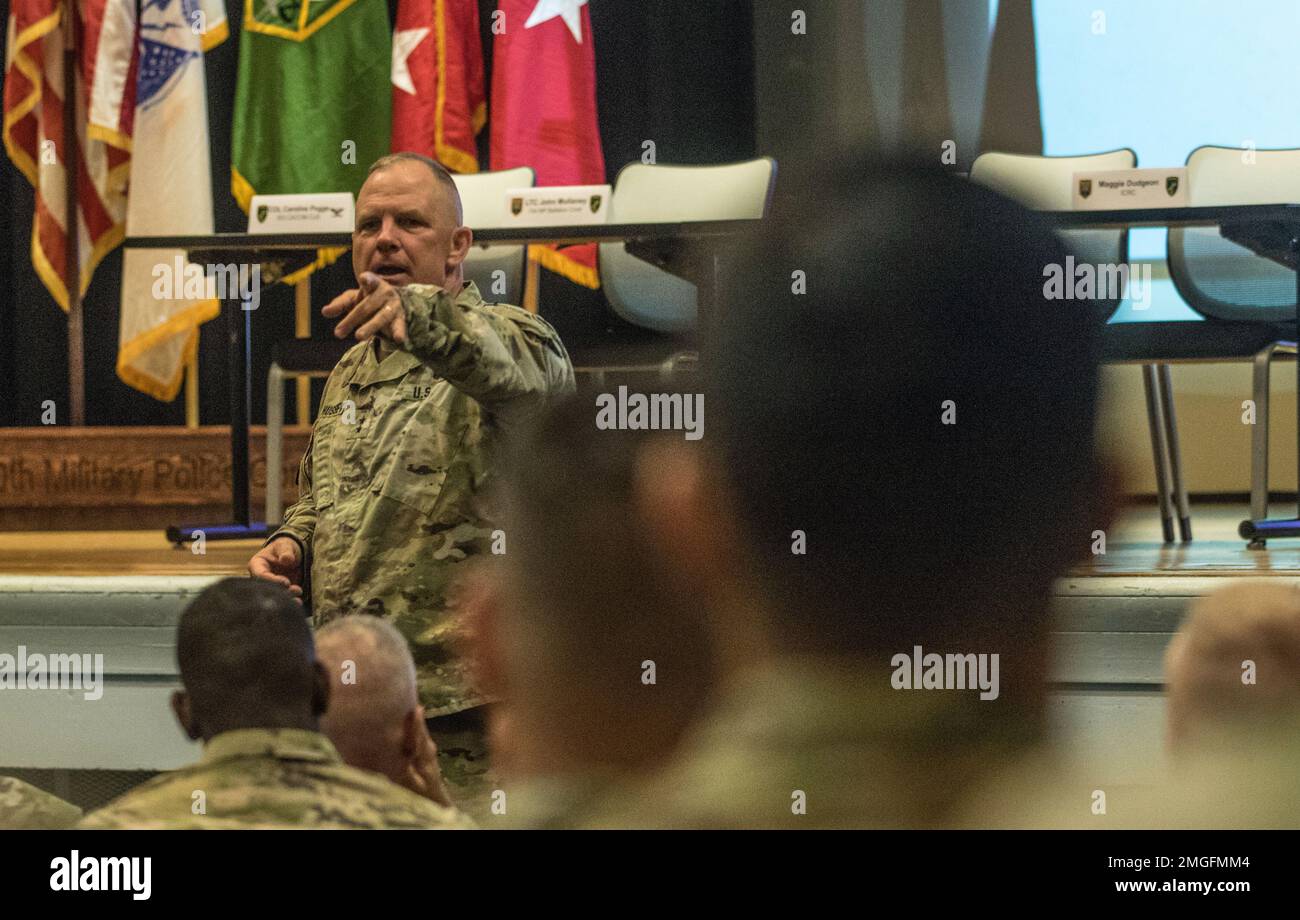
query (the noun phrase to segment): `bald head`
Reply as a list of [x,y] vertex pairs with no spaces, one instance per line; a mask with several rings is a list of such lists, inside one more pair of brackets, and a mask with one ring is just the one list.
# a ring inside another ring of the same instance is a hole
[[206,588],[182,613],[177,630],[177,657],[184,690],[174,701],[178,716],[192,737],[206,740],[225,731],[249,728],[317,728],[317,715],[324,710],[326,689],[316,661],[311,633],[301,606],[283,586],[261,579],[226,578]]
[[422,729],[423,717],[418,697],[415,666],[405,639],[389,621],[370,615],[353,615],[336,619],[320,629],[316,635],[317,653],[330,681],[330,703],[321,725],[347,763],[387,774],[401,763],[412,721]]
[[1300,586],[1276,581],[1253,580],[1234,583],[1196,602],[1167,650],[1165,658],[1169,745],[1176,750],[1186,750],[1207,736],[1289,724],[1300,712]]

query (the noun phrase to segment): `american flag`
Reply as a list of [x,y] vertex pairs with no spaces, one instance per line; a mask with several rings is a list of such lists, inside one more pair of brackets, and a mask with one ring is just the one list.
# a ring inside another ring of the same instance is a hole
[[[83,294],[98,263],[123,239],[129,166],[129,127],[116,137],[89,129],[93,87],[116,68],[124,81],[132,59],[133,34],[114,27],[113,0],[80,0],[74,22],[68,23],[68,6],[58,0],[13,0],[9,17],[4,89],[3,142],[10,158],[35,188],[35,201],[31,253],[34,268],[58,305],[68,310],[66,164],[76,156],[79,290]],[[65,31],[70,25],[76,28],[77,61],[75,87],[65,87],[63,62]],[[74,96],[77,149],[71,152],[64,146],[65,97],[69,91]]]

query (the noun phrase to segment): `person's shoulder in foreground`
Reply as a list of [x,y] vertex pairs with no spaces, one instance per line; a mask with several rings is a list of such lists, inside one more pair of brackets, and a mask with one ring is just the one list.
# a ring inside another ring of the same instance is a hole
[[1023,764],[1017,772],[1008,772],[970,801],[970,808],[957,822],[959,826],[977,828],[1082,830],[1093,829],[1294,829],[1300,826],[1300,746],[1296,739],[1300,724],[1293,721],[1264,736],[1257,732],[1228,732],[1189,755],[1184,755],[1142,776],[1139,782],[1115,783],[1086,764],[1057,763],[1054,770],[1043,769],[1045,762]]
[[459,811],[436,804],[376,774],[345,765],[325,735],[296,729],[278,730],[245,729],[213,737],[198,764],[157,777],[86,817],[79,827],[91,829],[133,828],[142,829],[302,828],[335,829],[471,829],[475,825]]
[[72,804],[27,783],[12,777],[0,776],[0,830],[37,829],[61,829],[73,826],[81,816],[81,810]]

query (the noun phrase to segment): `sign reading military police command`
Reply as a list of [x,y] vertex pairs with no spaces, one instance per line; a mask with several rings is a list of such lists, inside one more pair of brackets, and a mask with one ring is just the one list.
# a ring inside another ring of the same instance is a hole
[[1073,210],[1100,210],[1175,207],[1187,207],[1187,167],[1174,167],[1165,169],[1151,168],[1079,172],[1073,173]]

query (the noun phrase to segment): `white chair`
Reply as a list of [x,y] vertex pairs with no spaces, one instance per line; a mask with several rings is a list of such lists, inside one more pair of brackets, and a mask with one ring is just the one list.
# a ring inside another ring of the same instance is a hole
[[[518,167],[513,169],[472,174],[457,174],[453,176],[461,197],[465,224],[472,229],[500,228],[507,225],[507,189],[531,187],[535,184],[535,173],[531,167]],[[525,246],[502,246],[482,247],[474,246],[464,262],[465,281],[473,281],[486,301],[522,305],[526,250]]]
[[[989,152],[978,156],[972,165],[970,179],[1038,211],[1066,211],[1073,210],[1073,175],[1077,172],[1135,168],[1137,160],[1134,150],[1123,148],[1106,152],[1079,156],[1040,156]],[[1143,363],[1143,378],[1157,484],[1157,495],[1166,543],[1174,540],[1173,518],[1176,510],[1182,541],[1191,540],[1190,507],[1181,472],[1181,460],[1172,393],[1172,386],[1168,364]],[[1127,230],[1065,230],[1061,235],[1081,262],[1116,265],[1128,261]],[[1120,300],[1097,300],[1097,321],[1103,324],[1120,304]],[[1107,361],[1139,360],[1137,353],[1127,355],[1113,343],[1103,350]],[[1106,338],[1115,327],[1106,327]]]
[[[610,222],[623,224],[763,218],[766,213],[775,180],[776,162],[768,156],[753,160],[716,166],[697,166],[628,164],[617,176],[610,206]],[[697,294],[695,286],[629,254],[621,243],[606,243],[599,246],[599,268],[602,285],[613,312],[630,323],[658,332],[681,333],[694,328],[697,316]]]
[[[1245,341],[1244,348],[1222,349],[1222,360],[1254,358],[1253,395],[1256,406],[1256,423],[1252,429],[1251,519],[1256,520],[1267,517],[1268,467],[1269,369],[1272,358],[1278,355],[1295,355],[1296,273],[1224,238],[1217,228],[1170,228],[1168,244],[1170,275],[1180,295],[1192,308],[1206,317],[1206,337],[1220,335],[1231,326],[1254,326],[1259,341]],[[1185,162],[1188,170],[1188,205],[1195,206],[1300,203],[1300,149],[1251,150],[1206,145],[1193,150]],[[1253,549],[1265,546],[1262,537],[1251,540]]]
[[[1068,211],[1074,209],[1072,180],[1074,172],[1130,169],[1136,167],[1137,159],[1134,150],[1123,148],[1102,153],[1078,156],[1039,156],[990,152],[982,154],[971,165],[970,180],[999,192],[1033,210],[1050,211]],[[1079,258],[1088,261],[1113,263],[1127,259],[1127,232],[1122,230],[1069,230],[1061,233]],[[1119,305],[1117,301],[1109,312]]]

